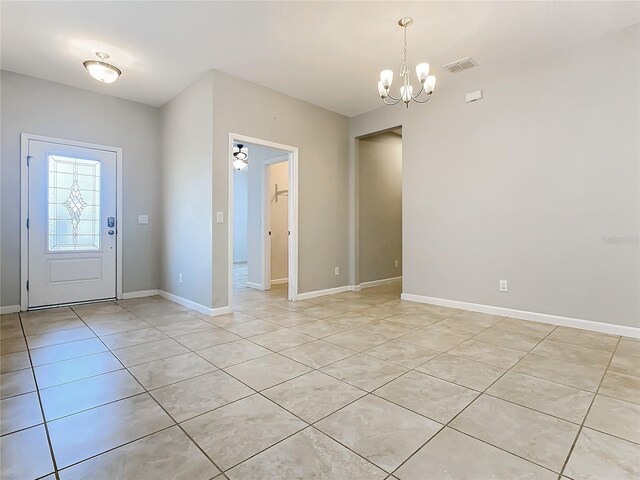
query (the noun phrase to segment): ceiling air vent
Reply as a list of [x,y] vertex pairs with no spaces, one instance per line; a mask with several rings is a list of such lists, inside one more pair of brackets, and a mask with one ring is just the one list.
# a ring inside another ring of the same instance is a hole
[[455,61],[443,66],[451,73],[456,73],[468,69],[472,68],[478,65],[478,63],[470,57],[468,57]]

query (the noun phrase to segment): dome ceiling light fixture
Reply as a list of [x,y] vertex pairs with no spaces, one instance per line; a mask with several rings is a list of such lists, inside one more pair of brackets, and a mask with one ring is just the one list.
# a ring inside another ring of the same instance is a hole
[[[381,98],[386,105],[396,105],[402,100],[408,108],[410,102],[425,103],[430,99],[435,87],[436,80],[435,76],[429,74],[429,63],[421,63],[416,66],[416,74],[421,85],[420,91],[415,95],[413,95],[413,88],[409,79],[411,70],[408,63],[407,54],[407,28],[413,24],[413,19],[410,17],[403,17],[398,21],[398,25],[404,29],[404,53],[399,74],[404,84],[400,87],[400,96],[396,97],[392,96],[389,91],[393,80],[393,71],[388,69],[381,72],[378,84],[378,92]],[[423,92],[427,95],[419,98]]]
[[111,57],[103,52],[96,52],[95,55],[101,60],[88,60],[83,63],[83,65],[88,72],[95,80],[109,84],[116,81],[122,73],[120,69],[104,61]]
[[233,158],[232,163],[234,168],[238,170],[242,170],[248,166],[248,148],[241,144],[239,144],[233,148]]

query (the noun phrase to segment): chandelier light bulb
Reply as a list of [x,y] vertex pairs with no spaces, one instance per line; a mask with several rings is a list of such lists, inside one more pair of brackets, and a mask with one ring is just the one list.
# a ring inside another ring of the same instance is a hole
[[402,86],[400,91],[401,93],[401,98],[405,103],[409,103],[411,101],[412,97],[413,89],[411,85],[405,85],[407,86]]
[[427,93],[428,94],[432,94],[435,89],[436,81],[436,77],[432,75],[428,76],[425,83],[425,87],[424,87]]
[[388,88],[391,86],[393,79],[393,75],[394,75],[392,70],[383,70],[380,74],[380,80],[384,88]]
[[378,83],[378,92],[381,98],[386,98],[388,94],[388,91],[384,86],[381,80]]
[[416,74],[419,81],[424,84],[427,79],[429,75],[429,64],[427,63],[421,63],[416,66]]

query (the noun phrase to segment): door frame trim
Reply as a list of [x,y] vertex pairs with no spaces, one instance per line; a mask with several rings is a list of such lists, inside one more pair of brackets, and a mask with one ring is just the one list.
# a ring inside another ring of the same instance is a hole
[[298,166],[298,147],[291,146],[230,132],[228,138],[228,150],[227,163],[228,175],[227,184],[228,188],[227,207],[227,230],[228,234],[227,241],[227,285],[228,293],[227,306],[231,308],[233,297],[233,171],[234,171],[231,160],[233,152],[233,142],[248,143],[275,148],[287,152],[289,164],[289,194],[288,198],[289,204],[289,228],[290,232],[289,245],[289,277],[288,300],[297,302],[298,296]]
[[123,235],[122,192],[122,148],[45,136],[21,132],[20,165],[21,196],[20,203],[21,214],[20,239],[20,257],[21,261],[20,276],[20,311],[28,311],[28,292],[26,286],[29,268],[28,245],[28,234],[26,223],[28,214],[29,188],[27,160],[29,143],[30,140],[52,143],[58,143],[71,146],[109,151],[116,153],[116,210],[117,220],[116,253],[116,299],[122,299],[122,239]]

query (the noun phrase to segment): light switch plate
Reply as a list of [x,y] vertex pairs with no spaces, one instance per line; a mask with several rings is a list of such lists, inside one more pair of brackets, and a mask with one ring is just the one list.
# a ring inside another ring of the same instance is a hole
[[138,223],[141,224],[147,224],[149,223],[149,219],[148,215],[139,215],[138,218]]
[[216,219],[217,223],[223,223],[224,221],[224,216],[223,212],[217,212],[216,215]]

